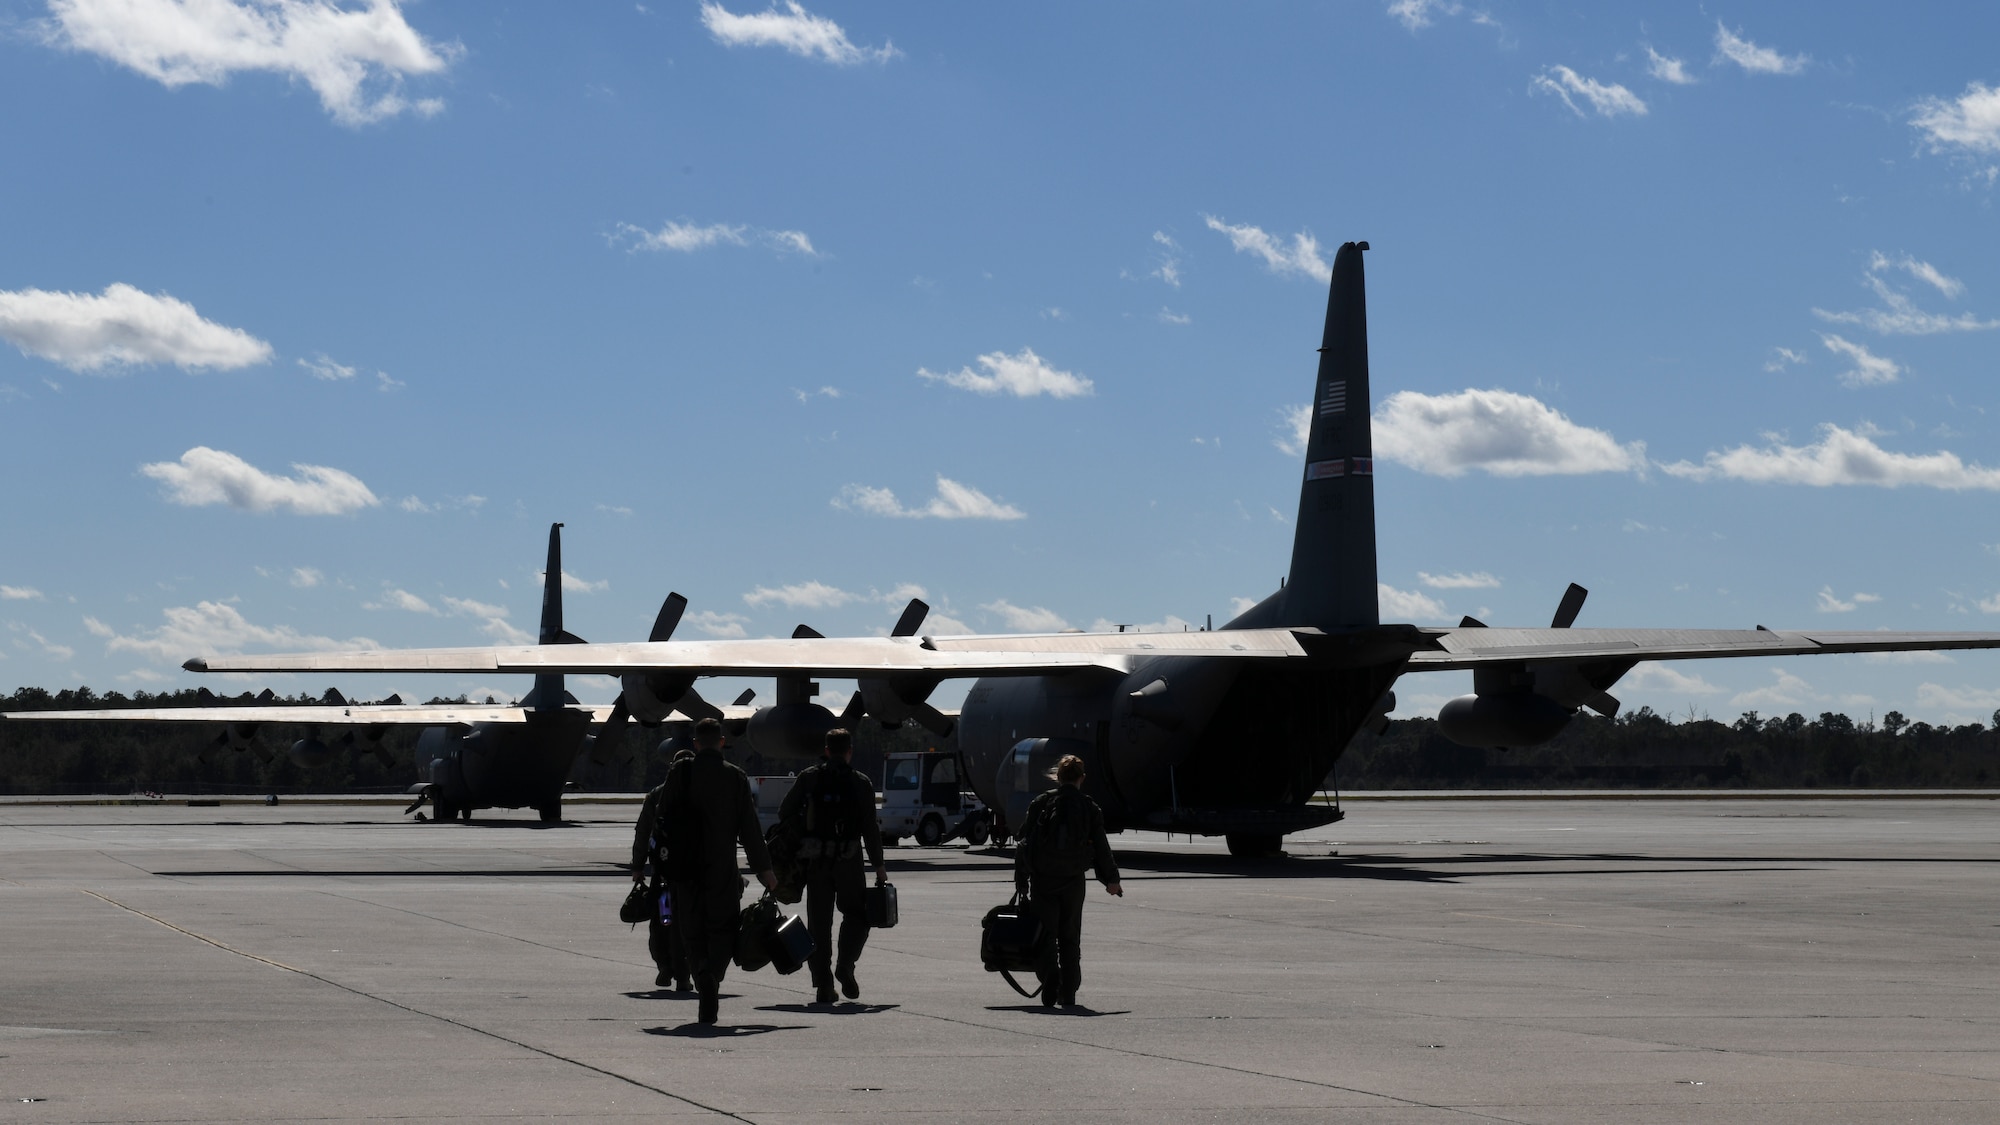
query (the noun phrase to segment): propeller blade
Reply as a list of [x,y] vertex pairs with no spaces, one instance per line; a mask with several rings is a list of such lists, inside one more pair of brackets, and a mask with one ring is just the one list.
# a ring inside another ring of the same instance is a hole
[[611,752],[622,743],[623,730],[630,715],[622,691],[614,702],[612,710],[592,742],[591,760],[600,767],[612,764]]
[[688,605],[688,599],[676,592],[671,592],[665,599],[649,634],[648,640],[652,642],[662,642],[670,640]]
[[707,701],[693,688],[689,688],[674,704],[676,710],[697,720],[711,718],[720,721],[723,717],[722,711]]
[[1564,629],[1572,627],[1582,608],[1588,592],[1585,588],[1575,583],[1571,583],[1563,596],[1552,621],[1551,628]]
[[901,614],[890,635],[894,637],[904,637],[916,635],[928,613],[929,606],[919,598],[912,598]]
[[795,629],[792,635],[792,639],[823,639],[825,635],[805,624],[800,624]]
[[1462,617],[1459,628],[1483,628],[1487,627],[1484,622],[1478,620],[1468,615]]
[[741,707],[749,705],[755,697],[755,689],[747,688],[734,701],[733,706]]
[[397,706],[402,705],[403,701],[399,693],[392,695],[381,701],[382,705],[393,706]]
[[859,721],[866,713],[866,704],[864,694],[857,688],[838,717],[838,725],[851,731]]

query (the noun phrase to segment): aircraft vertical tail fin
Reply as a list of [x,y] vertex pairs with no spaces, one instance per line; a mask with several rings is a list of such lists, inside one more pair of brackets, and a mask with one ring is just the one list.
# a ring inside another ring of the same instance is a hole
[[[563,629],[560,541],[560,530],[564,525],[558,521],[550,527],[538,639],[539,644],[566,643],[575,640]],[[566,700],[564,677],[559,674],[536,675],[531,695],[524,703],[534,709],[554,709],[562,707]]]
[[1363,260],[1367,242],[1349,242],[1340,247],[1334,263],[1307,444],[1293,549],[1282,614],[1285,625],[1330,628],[1379,624],[1369,376]]

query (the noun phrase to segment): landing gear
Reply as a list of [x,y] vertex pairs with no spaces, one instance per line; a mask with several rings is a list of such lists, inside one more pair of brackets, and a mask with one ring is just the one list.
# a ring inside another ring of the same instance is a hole
[[473,807],[467,806],[458,810],[459,816],[462,822],[469,824],[473,820]]
[[1240,858],[1265,858],[1283,855],[1282,836],[1277,834],[1245,833],[1230,833],[1225,836],[1226,844],[1231,855]]
[[441,791],[433,795],[433,820],[437,823],[446,823],[455,819],[459,814],[458,808],[449,801]]
[[562,819],[562,810],[560,798],[538,807],[539,821],[544,824],[553,824],[560,823]]
[[983,814],[976,814],[966,819],[959,832],[969,845],[976,847],[983,845],[987,842],[991,834],[988,817]]

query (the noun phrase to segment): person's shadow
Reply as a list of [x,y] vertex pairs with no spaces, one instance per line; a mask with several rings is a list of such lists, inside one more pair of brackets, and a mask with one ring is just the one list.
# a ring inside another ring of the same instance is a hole
[[644,1034],[702,1039],[719,1038],[737,1038],[766,1034],[779,1031],[808,1029],[809,1025],[741,1024],[720,1024],[708,1025],[695,1022],[672,1027],[641,1028]]
[[785,1003],[758,1007],[759,1011],[783,1012],[788,1014],[845,1016],[864,1015],[893,1010],[901,1006],[896,1004],[871,1004],[849,1003],[830,1005],[823,1005],[799,1003]]
[[987,1006],[986,1010],[1000,1012],[1020,1012],[1057,1017],[1093,1017],[1131,1014],[1131,1010],[1120,1010],[1100,1011],[1081,1004],[1065,1007],[1046,1008],[1037,1002],[1031,1004],[997,1005]]

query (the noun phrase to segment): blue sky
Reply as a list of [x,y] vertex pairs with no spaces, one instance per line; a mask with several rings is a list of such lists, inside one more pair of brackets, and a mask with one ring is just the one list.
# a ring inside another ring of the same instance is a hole
[[[155,690],[199,681],[177,665],[202,651],[475,644],[532,631],[545,526],[565,520],[570,629],[593,640],[639,638],[669,588],[693,599],[684,636],[881,632],[920,588],[939,631],[1198,623],[1270,592],[1286,565],[1298,470],[1291,419],[1309,396],[1333,249],[1367,239],[1385,617],[1541,625],[1570,580],[1593,590],[1580,625],[2000,629],[2000,265],[1993,210],[2000,172],[2000,13],[1977,5],[1358,3],[1319,5],[556,4],[20,1],[0,4],[0,87],[9,175],[0,179],[0,684]],[[1689,662],[1635,671],[1615,694],[1675,715],[1841,711],[1984,722],[2000,704],[2000,657]],[[524,691],[526,682],[355,678],[349,692]],[[1431,713],[1465,681],[1411,676],[1399,714]],[[581,698],[609,699],[611,681],[576,681]]]

